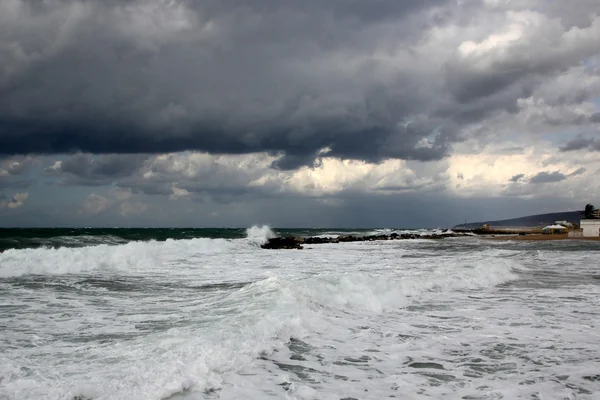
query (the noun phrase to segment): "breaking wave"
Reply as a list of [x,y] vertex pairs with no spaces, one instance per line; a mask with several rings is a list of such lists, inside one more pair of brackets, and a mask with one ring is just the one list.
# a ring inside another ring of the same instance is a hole
[[[0,366],[0,376],[14,376],[0,391],[34,399],[185,399],[187,391],[199,398],[223,398],[264,398],[266,390],[291,398],[337,398],[343,397],[301,396],[299,390],[309,388],[305,381],[292,379],[290,369],[303,367],[297,357],[293,367],[290,356],[308,356],[294,353],[293,347],[316,346],[327,356],[330,335],[334,340],[340,355],[354,355],[357,336],[369,333],[352,333],[368,321],[384,330],[389,325],[399,333],[404,332],[397,311],[432,299],[439,303],[463,301],[469,291],[481,292],[518,278],[522,267],[516,259],[506,259],[495,250],[466,257],[418,259],[413,265],[397,263],[389,267],[379,251],[360,253],[362,258],[347,254],[352,245],[344,244],[313,252],[281,252],[277,256],[278,269],[263,270],[264,261],[276,257],[270,252],[256,250],[257,246],[276,234],[267,225],[248,228],[244,239],[197,239],[133,242],[116,246],[102,245],[78,248],[8,250],[0,255],[0,278],[27,274],[64,275],[43,277],[44,282],[72,284],[80,278],[68,274],[91,273],[111,282],[116,278],[132,288],[127,292],[94,293],[95,285],[88,291],[55,292],[49,285],[32,292],[27,285],[28,278],[10,280],[11,290],[27,292],[24,300],[38,297],[36,307],[62,307],[69,316],[56,323],[56,313],[32,312],[28,318],[36,321],[36,336],[58,340],[40,349],[52,355],[35,367],[41,376],[52,373],[54,378],[32,385],[16,357]],[[74,347],[80,351],[84,347],[88,358],[74,357],[66,367],[56,355]],[[204,291],[179,285],[183,281],[224,284],[217,290]],[[327,365],[343,369],[360,377],[361,372],[350,365],[336,365],[337,358],[326,358]],[[97,341],[79,342],[69,341],[86,337],[104,341],[111,334],[117,339],[99,345]],[[368,271],[365,267],[369,257],[378,264]],[[87,326],[76,338],[72,333],[81,326]],[[89,324],[89,315],[104,324]],[[128,371],[125,379],[112,371]],[[340,391],[332,377],[332,392]],[[373,343],[382,344],[381,335]],[[363,346],[375,347],[367,340]],[[331,264],[335,269],[323,272]],[[112,360],[109,369],[105,360]],[[243,391],[237,384],[243,382]]]
[[261,226],[255,226],[247,229],[246,232],[247,239],[252,243],[259,245],[265,244],[268,239],[278,237],[271,229],[271,228],[265,225]]
[[226,251],[234,247],[233,241],[222,239],[202,239],[176,240],[169,239],[163,242],[150,241],[144,242],[131,242],[117,246],[104,244],[95,246],[73,248],[69,247],[24,249],[9,249],[0,254],[0,277],[10,277],[31,274],[47,275],[72,274],[80,274],[98,270],[131,273],[151,270],[183,255],[196,254],[206,254]]
[[[78,274],[96,271],[109,271],[131,273],[151,270],[184,257],[199,257],[206,254],[227,252],[236,249],[254,249],[276,235],[268,226],[255,226],[246,229],[246,239],[226,239],[210,238],[178,239],[120,242],[116,238],[97,236],[93,236],[94,241],[87,246],[79,247],[68,246],[54,247],[44,247],[6,250],[0,254],[0,277],[15,277],[32,274],[41,275]],[[68,238],[73,242],[81,243],[82,237]],[[52,238],[56,244],[57,241],[68,242],[63,237]]]

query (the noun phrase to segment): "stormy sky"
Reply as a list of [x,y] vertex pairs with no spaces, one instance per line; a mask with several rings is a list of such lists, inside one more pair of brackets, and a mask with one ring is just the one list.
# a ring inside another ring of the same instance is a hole
[[600,3],[596,0],[315,0],[293,1],[267,0],[1,0],[0,5],[0,226],[246,226],[261,223],[284,227],[446,227],[469,220],[500,219],[536,213],[582,209],[587,202],[600,203]]

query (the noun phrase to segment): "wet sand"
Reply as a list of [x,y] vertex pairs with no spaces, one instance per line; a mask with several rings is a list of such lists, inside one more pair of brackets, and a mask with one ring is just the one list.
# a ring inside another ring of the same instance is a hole
[[532,234],[528,235],[509,235],[501,236],[503,235],[493,236],[482,236],[483,238],[491,240],[505,240],[528,241],[536,241],[559,240],[577,240],[596,241],[600,241],[600,237],[570,237],[566,234]]

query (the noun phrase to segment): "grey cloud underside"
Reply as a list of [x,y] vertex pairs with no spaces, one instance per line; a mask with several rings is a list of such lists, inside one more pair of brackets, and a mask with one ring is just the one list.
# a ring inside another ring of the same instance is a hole
[[[310,1],[283,3],[269,0],[253,1],[83,1],[65,0],[47,3],[20,0],[30,8],[16,16],[0,20],[0,53],[6,61],[0,70],[0,154],[88,152],[95,153],[157,153],[197,150],[218,154],[238,154],[263,151],[284,155],[272,167],[285,170],[313,164],[318,153],[328,147],[330,156],[376,161],[391,158],[426,161],[444,159],[456,142],[464,139],[464,128],[501,112],[517,112],[516,99],[529,96],[547,78],[577,64],[591,52],[590,40],[551,58],[541,49],[538,55],[526,44],[511,51],[508,58],[488,60],[489,68],[475,68],[473,60],[442,49],[420,50],[433,27],[458,23],[480,9],[473,5],[460,7],[450,0],[408,1]],[[589,20],[569,8],[561,10],[570,24],[589,25]],[[447,54],[440,61],[434,57],[438,54]],[[600,8],[590,3],[590,11]],[[548,13],[560,14],[550,7]]]
[[599,112],[592,114],[590,117],[590,122],[596,123],[600,123],[600,112]]
[[[564,174],[559,171],[547,172],[549,171],[543,171],[537,174],[529,179],[529,183],[536,184],[551,183],[560,182],[572,177],[575,177],[583,174],[588,170],[582,167],[568,174]],[[521,174],[520,175],[516,175],[510,180],[515,182],[521,179],[525,175]],[[515,180],[515,178],[519,178]]]
[[[369,64],[353,73],[337,74],[334,65],[323,65],[328,71],[318,72],[319,65],[332,52],[349,50],[348,56],[360,56],[376,37],[361,38],[360,31],[378,30],[380,24],[402,22],[423,9],[444,1],[430,1],[421,3],[381,1],[373,5],[359,1],[318,3],[308,2],[282,6],[279,2],[234,2],[176,2],[185,9],[184,21],[188,28],[173,27],[171,32],[166,24],[164,36],[150,32],[123,32],[123,24],[141,10],[128,11],[120,6],[126,3],[136,7],[139,2],[110,2],[103,6],[84,1],[93,11],[70,34],[66,44],[54,53],[30,62],[24,72],[4,76],[1,82],[0,121],[1,153],[57,153],[79,151],[98,153],[157,153],[186,150],[201,150],[213,153],[283,152],[286,156],[275,166],[286,170],[310,163],[321,148],[330,147],[334,155],[378,160],[389,157],[416,159],[439,159],[447,153],[445,141],[426,151],[416,147],[418,140],[430,134],[433,127],[424,127],[425,131],[406,134],[396,129],[396,122],[405,115],[416,114],[415,99],[398,98],[373,82]],[[17,29],[17,39],[43,46],[34,27]],[[32,3],[39,19],[51,8]],[[209,26],[216,26],[216,34],[203,33]],[[62,1],[65,11],[76,2]],[[114,24],[114,33],[109,33],[105,23]],[[406,78],[393,78],[398,86],[403,83]],[[376,143],[365,148],[362,143],[367,141]]]
[[525,176],[525,174],[521,173],[519,174],[517,174],[510,178],[509,182],[518,182],[524,178]]
[[115,154],[96,156],[97,157],[87,154],[76,154],[61,162],[60,167],[50,167],[45,169],[44,173],[49,176],[61,177],[61,183],[65,185],[74,185],[91,186],[104,185],[112,183],[119,179],[130,176],[140,169],[149,156],[145,155],[123,155]]
[[568,179],[566,175],[558,171],[551,172],[543,171],[530,178],[529,182],[533,184],[544,183],[550,183],[559,182]]
[[587,138],[583,136],[577,136],[566,144],[565,146],[560,147],[560,151],[564,152],[582,150],[586,149],[592,151],[600,151],[600,140],[592,138]]
[[584,174],[588,170],[585,168],[581,167],[579,168],[573,172],[567,175],[568,177],[572,177]]

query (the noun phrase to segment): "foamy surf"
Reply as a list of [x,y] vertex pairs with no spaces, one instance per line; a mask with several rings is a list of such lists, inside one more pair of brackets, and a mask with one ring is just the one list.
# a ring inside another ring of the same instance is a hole
[[10,249],[0,253],[0,277],[16,277],[30,274],[41,275],[79,274],[106,271],[120,271],[124,273],[134,273],[152,270],[174,262],[179,259],[181,254],[195,258],[207,255],[232,251],[245,248],[256,249],[270,238],[277,236],[268,226],[254,226],[246,230],[246,239],[218,239],[204,238],[157,241],[134,241],[126,243],[104,243],[86,246],[74,247],[45,247],[30,249]]
[[594,380],[595,356],[600,338],[595,325],[600,280],[585,279],[595,267],[594,252],[584,247],[576,251],[483,243],[467,238],[450,241],[402,241],[329,244],[298,251],[264,251],[258,245],[274,233],[267,227],[254,227],[239,239],[195,239],[133,242],[114,246],[103,245],[77,248],[10,250],[0,254],[0,320],[6,328],[0,338],[0,398],[125,400],[194,399],[263,399],[267,397],[298,399],[376,399],[409,396],[413,398],[592,398],[600,384]]

